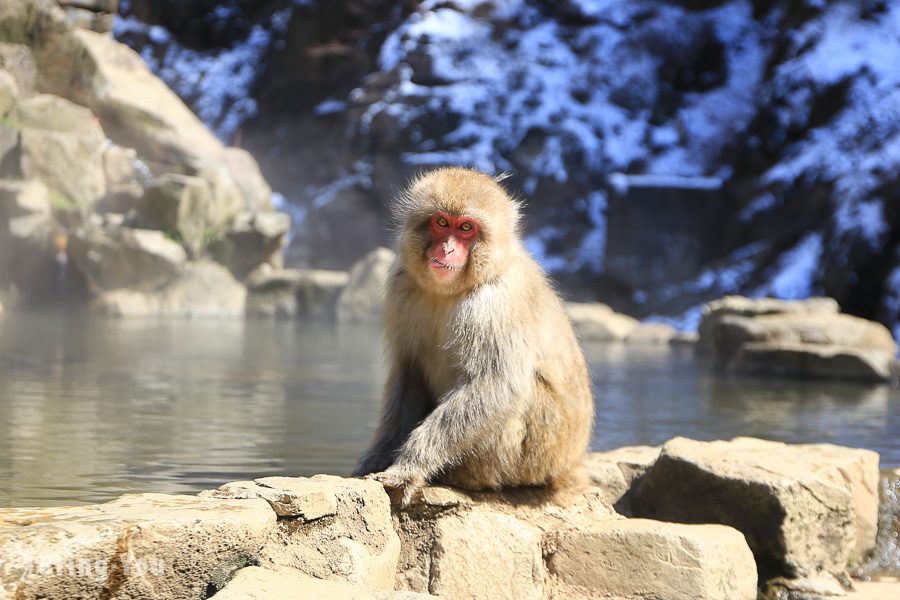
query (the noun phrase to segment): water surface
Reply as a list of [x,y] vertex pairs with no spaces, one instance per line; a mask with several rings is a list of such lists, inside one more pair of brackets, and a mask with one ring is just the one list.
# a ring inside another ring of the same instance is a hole
[[[383,356],[377,332],[369,329],[341,329],[284,322],[109,320],[72,316],[7,314],[0,319],[0,506],[53,505],[104,501],[126,492],[186,493],[214,487],[227,481],[278,474],[305,475],[323,472],[347,475],[371,436],[384,376]],[[830,442],[880,451],[883,465],[900,466],[900,391],[887,386],[720,377],[695,360],[690,350],[631,349],[621,346],[591,345],[585,348],[591,365],[598,416],[592,447],[599,450],[634,444],[658,444],[678,434],[703,440],[748,435],[792,442]]]

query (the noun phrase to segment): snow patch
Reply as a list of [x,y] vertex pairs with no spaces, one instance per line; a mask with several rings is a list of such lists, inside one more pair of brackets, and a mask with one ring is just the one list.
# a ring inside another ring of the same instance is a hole
[[807,298],[814,295],[814,283],[823,249],[823,242],[822,235],[818,232],[807,235],[789,251],[783,254],[769,283],[755,291],[755,295],[767,295],[790,300]]

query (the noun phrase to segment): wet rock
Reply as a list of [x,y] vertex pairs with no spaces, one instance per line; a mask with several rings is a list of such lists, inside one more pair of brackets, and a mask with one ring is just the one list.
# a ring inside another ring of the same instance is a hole
[[686,523],[719,523],[735,527],[743,533],[756,558],[762,578],[781,576],[792,578],[834,575],[844,572],[850,561],[862,557],[874,544],[877,504],[878,456],[874,452],[828,445],[790,445],[747,438],[737,438],[729,442],[698,442],[676,437],[664,445],[658,459],[632,490],[631,506],[636,516]]
[[370,480],[348,479],[324,475],[309,478],[265,478],[249,484],[228,485],[210,493],[217,497],[243,497],[249,493],[266,497],[284,513],[298,513],[297,518],[283,518],[274,537],[261,553],[263,564],[282,569],[293,569],[317,578],[347,582],[383,590],[392,590],[400,547],[399,539],[392,526],[388,498],[380,484]]
[[23,600],[43,598],[163,598],[171,600],[204,598],[209,589],[221,588],[234,572],[255,562],[274,526],[275,516],[263,499],[229,500],[157,494],[125,495],[106,504],[77,507],[0,509],[0,553],[4,558],[0,578],[0,590]]
[[752,554],[740,531],[719,525],[684,525],[640,519],[602,521],[583,527],[555,532],[548,543],[547,564],[560,597],[665,598],[669,600],[756,600],[757,571]]
[[588,342],[607,342],[622,341],[638,327],[639,322],[632,317],[614,312],[610,307],[599,303],[580,303],[570,302],[565,305],[568,313],[579,339]]
[[237,278],[243,280],[255,269],[261,265],[272,261],[275,256],[280,254],[287,243],[287,236],[291,226],[290,216],[286,213],[273,211],[263,212],[245,212],[238,213],[232,224],[221,239],[211,248],[211,252],[219,262],[227,266]]
[[187,259],[184,249],[177,243],[167,238],[163,232],[145,229],[115,228],[110,230],[96,229],[82,229],[73,235],[69,245],[69,254],[74,267],[83,273],[91,290],[96,294],[125,289],[137,292],[155,292],[171,282],[181,271]]
[[436,597],[429,594],[379,590],[358,586],[344,582],[319,579],[291,570],[281,569],[266,569],[258,567],[248,567],[241,570],[227,586],[216,595],[217,600],[267,600],[276,598],[280,600],[416,600]]
[[342,271],[285,269],[264,273],[256,272],[247,279],[249,290],[247,312],[251,315],[263,317],[292,318],[300,317],[314,320],[335,319],[339,295],[349,281],[349,273]]
[[110,316],[125,317],[159,317],[178,318],[235,319],[244,317],[246,306],[246,288],[234,279],[225,267],[210,261],[185,262],[176,277],[163,287],[155,291],[144,292],[133,289],[120,289],[100,294],[88,307],[94,312]]
[[889,329],[878,323],[839,313],[836,302],[826,298],[816,298],[801,302],[783,301],[765,298],[756,300],[737,297],[728,297],[706,305],[699,329],[698,351],[714,354],[717,363],[734,370],[748,373],[883,381],[889,379],[891,362],[898,350]]
[[272,190],[260,172],[258,164],[248,152],[240,148],[229,147],[224,150],[223,158],[228,171],[239,187],[242,193],[244,201],[242,209],[252,211],[268,211],[273,209],[272,200]]
[[348,282],[340,295],[337,308],[337,316],[339,321],[346,322],[380,322],[384,311],[384,303],[387,278],[396,256],[394,252],[386,248],[377,248],[358,261],[351,269]]
[[661,323],[641,323],[625,337],[625,342],[632,345],[643,346],[649,346],[668,345],[676,335],[676,330],[672,326]]

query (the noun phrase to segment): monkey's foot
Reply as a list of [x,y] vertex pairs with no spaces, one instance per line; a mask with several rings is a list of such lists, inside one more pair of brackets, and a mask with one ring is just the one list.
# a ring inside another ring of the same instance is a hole
[[404,473],[401,471],[390,468],[382,472],[367,474],[365,478],[375,480],[379,482],[388,490],[403,490],[401,506],[405,508],[409,505],[412,499],[426,484],[424,478],[414,475]]

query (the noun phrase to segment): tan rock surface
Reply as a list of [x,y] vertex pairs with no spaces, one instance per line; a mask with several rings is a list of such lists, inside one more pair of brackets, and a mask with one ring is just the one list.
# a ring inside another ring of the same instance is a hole
[[18,600],[53,598],[109,598],[135,600],[144,598],[195,599],[206,593],[209,587],[223,586],[233,572],[253,562],[264,545],[275,522],[275,515],[263,500],[224,500],[157,494],[126,495],[106,504],[88,506],[33,509],[0,509],[0,554],[3,564],[0,574],[0,589]]
[[436,597],[429,594],[408,592],[377,590],[342,582],[317,579],[295,571],[283,570],[271,570],[258,567],[248,567],[241,570],[227,586],[215,596],[217,600],[375,600],[416,600]]
[[614,312],[610,307],[599,303],[585,303],[567,302],[566,308],[579,339],[588,342],[609,342],[625,340],[629,334],[635,331],[639,324],[637,320],[629,316]]
[[252,483],[229,484],[211,493],[217,497],[244,497],[249,492],[265,498],[282,512],[298,512],[300,518],[280,518],[276,533],[261,555],[264,564],[277,568],[293,569],[321,579],[347,582],[379,589],[393,589],[401,542],[392,526],[389,501],[380,484],[372,480],[349,479],[325,475],[309,478],[264,478]]
[[699,442],[676,437],[664,445],[660,456],[632,492],[632,507],[636,516],[686,523],[719,523],[735,527],[744,533],[764,576],[785,575],[792,577],[812,576],[822,572],[838,574],[846,569],[849,562],[873,546],[877,503],[878,457],[875,452],[827,445],[791,445],[740,437],[732,441]]
[[548,565],[558,597],[589,597],[627,599],[664,598],[668,600],[755,600],[757,575],[755,562],[742,534],[735,529],[718,525],[685,525],[640,519],[597,522],[586,528],[558,531],[547,544]]

